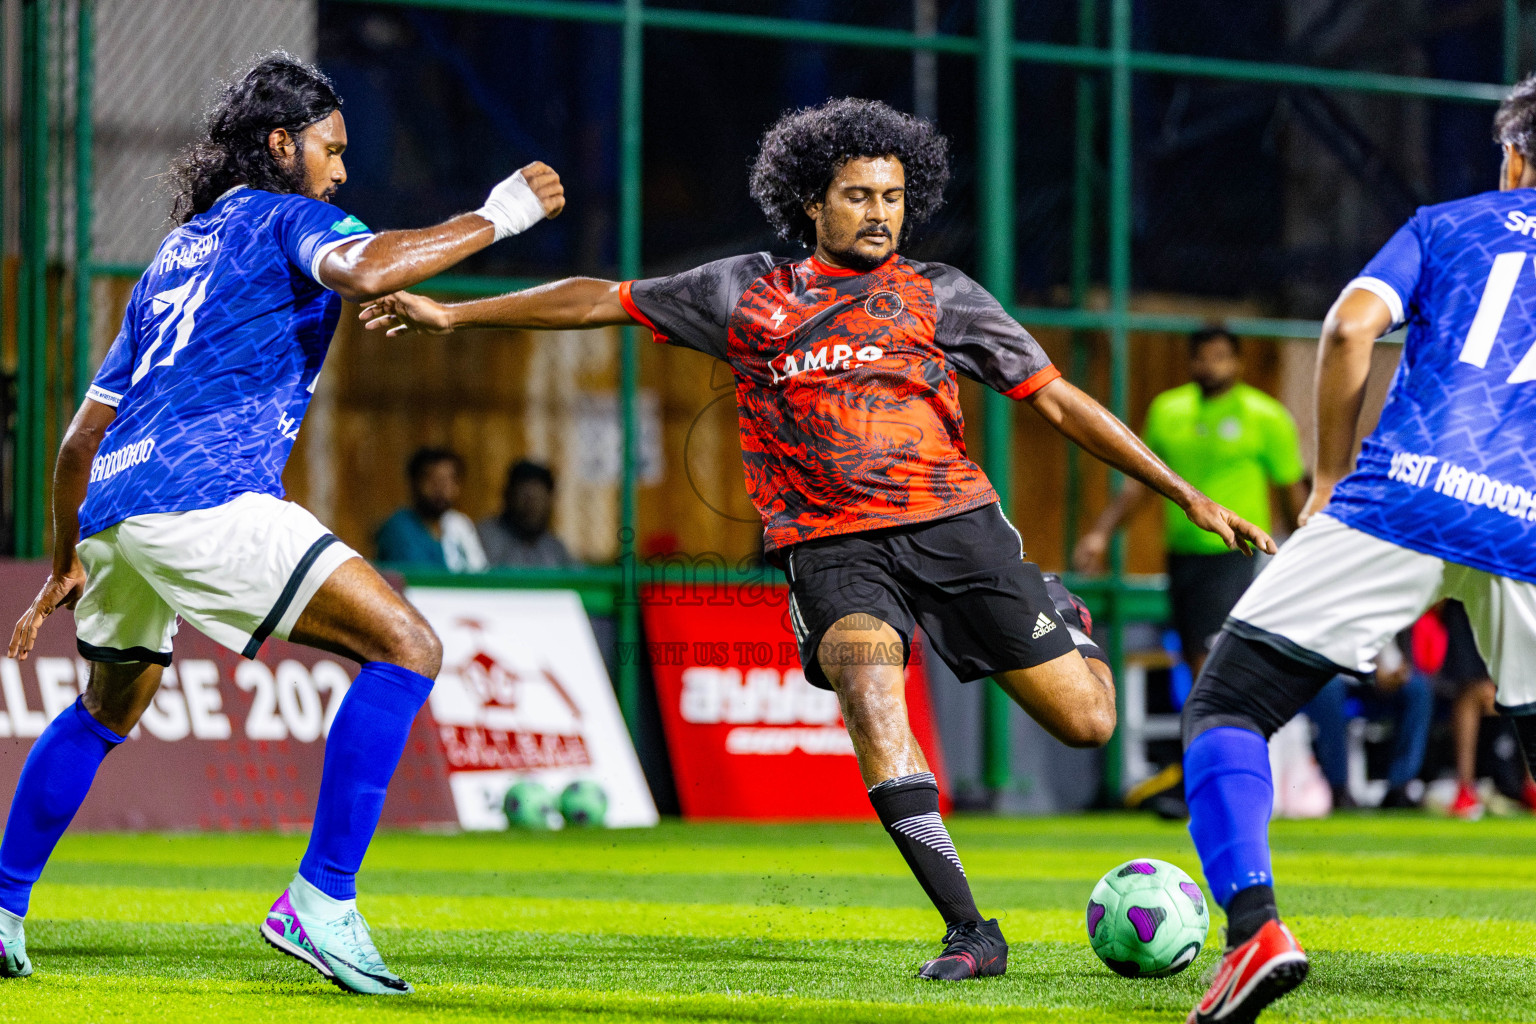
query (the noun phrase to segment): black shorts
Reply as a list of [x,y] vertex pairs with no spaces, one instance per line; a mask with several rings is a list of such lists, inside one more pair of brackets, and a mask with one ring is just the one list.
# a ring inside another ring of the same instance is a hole
[[1440,675],[1458,692],[1468,685],[1490,680],[1489,670],[1476,645],[1475,636],[1464,606],[1460,601],[1447,600],[1442,608],[1441,617],[1447,633],[1447,649]]
[[1251,556],[1235,551],[1216,554],[1168,554],[1169,599],[1174,628],[1178,632],[1186,660],[1196,655],[1208,655],[1211,641],[1222,629],[1230,613],[1254,579],[1255,561]]
[[[794,545],[787,553],[786,570],[791,589],[790,614],[807,680],[820,688],[831,689],[817,655],[826,630],[846,615],[863,614],[891,625],[902,636],[902,664],[909,655],[915,626],[921,626],[931,653],[942,659],[962,682],[982,679],[1006,670],[1034,667],[1073,651],[1076,645],[1035,564],[1024,561],[1021,539],[996,503],[943,519],[808,541]],[[847,652],[850,658],[882,657],[881,652]]]

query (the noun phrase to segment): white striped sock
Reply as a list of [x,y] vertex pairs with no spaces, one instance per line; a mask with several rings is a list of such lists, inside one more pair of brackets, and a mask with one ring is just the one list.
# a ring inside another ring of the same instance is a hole
[[951,862],[963,876],[965,873],[954,844],[940,815],[935,811],[902,819],[892,824],[890,828],[929,847]]

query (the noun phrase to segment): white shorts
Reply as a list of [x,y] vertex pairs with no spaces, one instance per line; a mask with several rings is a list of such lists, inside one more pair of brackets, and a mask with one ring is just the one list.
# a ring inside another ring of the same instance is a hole
[[343,563],[358,556],[301,506],[269,495],[247,493],[213,509],[136,515],[81,541],[77,549],[88,578],[75,612],[78,649],[87,660],[112,663],[143,662],[169,665],[178,616],[221,645],[252,659],[268,635],[284,639],[324,581]]
[[1487,573],[1384,541],[1325,515],[1316,515],[1285,544],[1233,609],[1226,628],[1233,633],[1273,644],[1301,660],[1366,674],[1388,639],[1414,622],[1429,607],[1445,597],[1464,603],[1481,653],[1498,688],[1498,702],[1505,710],[1536,711],[1536,585]]

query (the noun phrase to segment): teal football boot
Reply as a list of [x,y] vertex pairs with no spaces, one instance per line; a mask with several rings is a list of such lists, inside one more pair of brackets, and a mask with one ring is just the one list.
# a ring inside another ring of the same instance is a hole
[[371,939],[369,927],[352,900],[337,900],[323,893],[297,874],[290,886],[272,906],[260,928],[261,937],[272,947],[305,963],[342,989],[359,994],[384,995],[405,995],[414,991],[411,985],[387,969]]
[[26,953],[24,929],[22,919],[0,909],[0,977],[16,978],[32,975],[33,969],[31,962]]

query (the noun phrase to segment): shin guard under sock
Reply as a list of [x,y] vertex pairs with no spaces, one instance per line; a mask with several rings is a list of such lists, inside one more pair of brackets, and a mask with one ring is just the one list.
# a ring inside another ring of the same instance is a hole
[[1256,732],[1234,727],[1217,727],[1201,733],[1189,744],[1184,756],[1186,796],[1190,814],[1189,830],[1200,857],[1213,897],[1225,909],[1242,889],[1273,884],[1267,832],[1273,799],[1266,740]]
[[414,719],[430,693],[434,681],[402,667],[379,661],[365,664],[344,698],[327,738],[322,779],[311,838],[298,873],[325,894],[340,901],[356,898],[355,877],[380,819],[389,782],[399,762]]
[[956,850],[939,813],[939,794],[934,775],[924,772],[882,782],[869,790],[869,797],[880,819],[919,882],[948,926],[963,921],[981,921],[981,915],[976,905]]
[[0,848],[0,907],[19,918],[26,915],[31,891],[53,849],[80,807],[105,756],[126,739],[100,724],[85,708],[81,697],[74,704],[56,716],[32,746],[19,777]]

